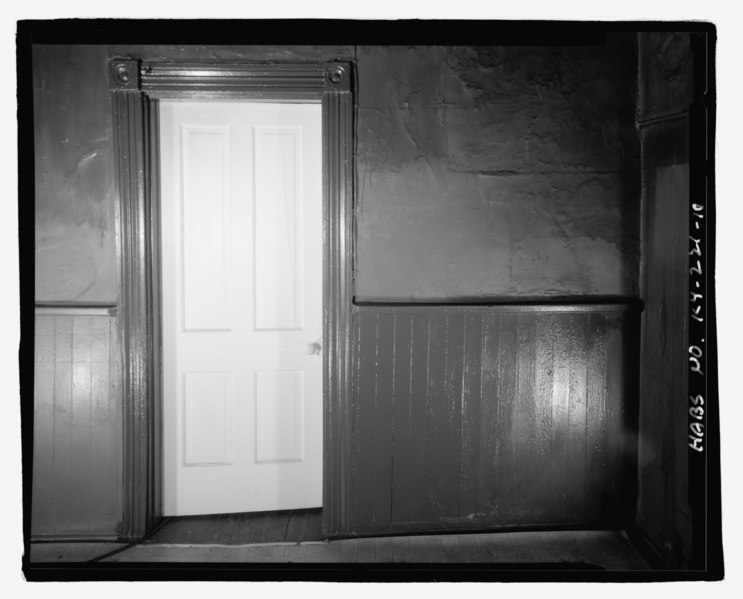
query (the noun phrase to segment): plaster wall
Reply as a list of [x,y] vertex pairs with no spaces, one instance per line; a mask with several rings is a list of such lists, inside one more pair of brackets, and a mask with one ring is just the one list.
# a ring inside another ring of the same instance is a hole
[[116,298],[116,267],[114,213],[116,197],[113,160],[112,120],[107,79],[107,52],[104,46],[38,46],[33,47],[34,114],[36,247],[35,256],[36,300],[113,302]]
[[634,34],[609,35],[606,45],[577,47],[225,46],[38,46],[33,47],[36,172],[36,300],[114,301],[116,297],[115,216],[116,192],[107,60],[112,57],[172,60],[314,61],[357,60],[356,196],[357,226],[356,299],[428,299],[502,296],[636,295],[639,259],[639,152],[633,123],[636,92],[636,52]]
[[610,35],[605,45],[584,47],[358,47],[357,244],[357,299],[434,299],[491,296],[636,295],[639,257],[639,178],[638,147],[634,121],[636,63],[634,35]]

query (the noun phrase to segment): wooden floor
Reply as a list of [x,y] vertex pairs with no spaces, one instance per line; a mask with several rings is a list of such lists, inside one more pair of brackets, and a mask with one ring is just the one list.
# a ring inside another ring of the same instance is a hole
[[147,540],[145,544],[202,544],[239,545],[255,543],[321,541],[321,531],[321,509],[307,509],[206,516],[172,517],[151,537]]
[[[454,563],[533,564],[561,565],[567,562],[580,566],[589,566],[612,571],[632,571],[648,569],[631,546],[625,534],[617,531],[550,531],[477,534],[382,537],[316,542],[292,543],[288,542],[240,545],[150,543],[137,545],[105,558],[104,562],[222,562],[245,563]],[[87,561],[124,545],[101,543],[32,543],[31,548],[31,563]]]

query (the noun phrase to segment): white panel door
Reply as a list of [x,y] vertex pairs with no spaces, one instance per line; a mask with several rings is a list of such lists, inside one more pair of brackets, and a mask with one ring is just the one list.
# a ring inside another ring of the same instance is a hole
[[163,361],[164,515],[189,515],[321,507],[322,483],[322,284],[321,109],[319,104],[164,101],[160,102]]

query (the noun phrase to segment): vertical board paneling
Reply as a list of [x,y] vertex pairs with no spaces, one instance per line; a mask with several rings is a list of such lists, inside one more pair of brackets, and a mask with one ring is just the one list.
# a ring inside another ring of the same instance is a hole
[[464,344],[461,357],[462,365],[461,413],[461,453],[460,472],[461,480],[460,499],[460,515],[465,518],[474,517],[478,511],[478,500],[480,493],[480,452],[481,392],[481,372],[483,333],[482,314],[465,314],[463,332]]
[[[54,494],[55,498],[52,517],[55,529],[74,530],[75,524],[70,517],[79,489],[74,485],[72,472],[73,438],[75,434],[72,409],[72,331],[73,319],[64,317],[55,317],[55,353],[53,437],[54,454],[53,473]],[[85,429],[81,434],[86,434]]]
[[412,314],[395,314],[394,342],[393,383],[392,448],[391,521],[406,521],[415,514],[415,510],[410,508],[409,501],[416,491],[411,479],[406,474],[414,467],[411,429],[412,371],[411,363],[412,355]]
[[487,505],[491,509],[480,516],[493,520],[497,518],[496,507],[496,492],[497,459],[499,439],[493,432],[497,428],[498,418],[498,382],[500,335],[500,313],[483,313],[482,319],[481,374],[481,416],[479,437],[480,441],[479,489],[478,502],[481,509]]
[[116,340],[114,336],[116,329],[113,318],[93,318],[91,328],[91,410],[92,414],[90,446],[91,450],[90,479],[91,497],[96,497],[97,501],[91,501],[89,509],[89,524],[91,530],[102,531],[114,531],[120,519],[119,507],[120,472],[117,466],[120,459],[121,435],[121,420],[116,363]]
[[450,449],[449,427],[450,425],[446,394],[447,336],[448,320],[445,312],[437,312],[430,315],[428,370],[427,450],[425,469],[427,477],[427,496],[421,504],[423,519],[437,520],[446,516],[444,505],[445,498],[448,491],[447,486],[455,482],[445,476],[451,473],[445,470],[451,462],[447,454]]
[[32,521],[32,535],[37,536],[114,535],[121,520],[121,404],[118,392],[116,361],[117,349],[114,320],[111,316],[87,315],[82,308],[79,314],[37,314],[35,336],[35,388],[34,455]]
[[542,482],[543,501],[533,501],[531,508],[533,517],[536,521],[544,521],[555,502],[549,491],[550,469],[552,458],[550,447],[553,424],[553,403],[552,399],[555,339],[557,332],[554,318],[536,318],[534,337],[534,383],[533,392],[535,401],[532,451],[533,461],[532,480]]
[[354,336],[358,341],[355,358],[353,476],[354,509],[348,532],[367,535],[375,532],[569,524],[601,525],[614,518],[621,493],[621,459],[623,377],[627,376],[622,358],[627,330],[622,329],[626,315],[617,310],[513,310],[484,307],[404,307],[360,306]]
[[428,385],[430,366],[429,361],[430,339],[430,318],[427,313],[412,314],[411,361],[410,384],[411,392],[410,417],[410,459],[397,465],[401,470],[401,476],[409,477],[411,493],[408,497],[398,497],[397,501],[405,503],[408,521],[416,521],[427,520],[429,474],[427,468],[430,448],[429,444],[428,415],[429,398]]
[[445,369],[445,396],[444,400],[445,426],[445,438],[436,440],[447,449],[443,463],[437,468],[440,472],[440,479],[443,483],[439,495],[444,514],[460,514],[460,490],[462,486],[461,453],[462,425],[462,407],[464,332],[464,313],[458,312],[447,315],[446,328]]
[[381,531],[389,527],[391,516],[392,469],[392,437],[394,392],[395,326],[395,315],[390,313],[378,314],[377,345],[375,353],[376,373],[376,403],[372,423],[374,430],[374,447],[373,478],[374,482],[373,495],[375,522]]
[[595,314],[590,314],[588,322],[588,333],[587,340],[588,346],[586,395],[590,400],[587,407],[586,424],[586,472],[589,477],[586,483],[586,517],[588,521],[607,520],[611,516],[608,504],[604,505],[604,490],[611,485],[612,473],[608,471],[609,462],[607,451],[607,423],[606,356],[605,352],[606,330],[605,319]]
[[569,462],[568,445],[569,421],[569,356],[570,348],[568,342],[569,330],[564,319],[555,319],[557,334],[554,344],[553,362],[552,411],[552,427],[550,443],[550,477],[548,499],[550,512],[559,520],[567,520],[567,466]]
[[511,442],[513,446],[513,463],[508,465],[513,469],[513,493],[511,500],[518,509],[512,516],[516,521],[525,518],[531,520],[535,518],[534,514],[543,501],[541,485],[534,483],[536,466],[535,451],[536,429],[536,408],[543,401],[548,399],[536,395],[534,387],[535,335],[535,325],[538,317],[532,313],[525,312],[518,315],[516,319],[517,327],[517,344],[516,349],[517,361],[516,394],[511,417]]
[[355,520],[371,527],[376,526],[374,515],[373,489],[376,482],[374,478],[376,457],[374,444],[375,438],[375,418],[377,395],[376,357],[378,333],[378,315],[372,312],[361,311],[357,315],[356,322],[359,328],[359,345],[356,357],[358,361],[357,371],[358,393],[355,399],[356,408],[355,413],[352,456],[354,461],[353,470],[353,502]]
[[612,479],[609,484],[612,498],[618,496],[621,492],[621,480],[619,480],[623,456],[624,437],[623,432],[623,402],[617,402],[613,398],[623,396],[623,379],[625,375],[624,355],[624,337],[620,320],[607,323],[606,338],[606,425],[608,470]]
[[586,485],[586,404],[587,358],[586,351],[587,327],[588,314],[577,314],[570,317],[568,340],[569,382],[569,401],[567,483],[568,520],[579,522],[584,520]]
[[350,437],[350,459],[348,464],[349,470],[347,517],[347,522],[353,522],[360,519],[359,502],[359,489],[363,489],[363,485],[359,484],[361,453],[361,447],[359,437],[361,395],[361,316],[358,311],[354,311],[351,316],[351,353],[355,358],[351,368],[352,394],[350,399],[351,429],[348,433]]
[[54,318],[46,317],[36,317],[35,322],[34,406],[34,449],[33,458],[32,521],[31,531],[33,535],[53,530],[54,480],[54,387],[55,365],[55,333]]
[[[92,409],[91,380],[92,376],[91,351],[91,317],[81,315],[73,318],[72,357],[72,408],[70,428],[70,442],[72,466],[70,470],[70,484],[77,489],[82,489],[90,486],[91,462],[90,444],[92,433]],[[88,516],[91,499],[88,493],[76,493],[70,502],[70,528],[85,533],[89,528]]]
[[516,453],[519,440],[513,437],[512,426],[516,399],[518,375],[517,315],[513,313],[504,313],[500,319],[500,328],[498,352],[498,369],[496,375],[497,397],[496,418],[493,429],[482,432],[496,437],[495,467],[495,512],[496,520],[505,524],[510,524],[519,519],[518,513],[522,504],[514,490],[514,476],[516,465]]

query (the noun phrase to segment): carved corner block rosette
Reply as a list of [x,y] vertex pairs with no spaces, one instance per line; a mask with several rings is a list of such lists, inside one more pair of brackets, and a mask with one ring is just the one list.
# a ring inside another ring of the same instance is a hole
[[327,88],[342,90],[350,90],[350,75],[348,65],[340,63],[330,63],[325,66],[325,82]]
[[135,90],[139,89],[139,63],[135,60],[113,60],[109,62],[110,84],[112,90]]

